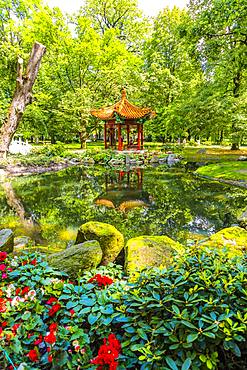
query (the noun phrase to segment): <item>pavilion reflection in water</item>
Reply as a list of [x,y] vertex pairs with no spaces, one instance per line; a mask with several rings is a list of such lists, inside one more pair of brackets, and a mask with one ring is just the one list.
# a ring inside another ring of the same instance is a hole
[[136,169],[126,170],[116,170],[110,173],[105,173],[105,192],[100,196],[96,199],[95,203],[100,206],[104,206],[108,208],[113,208],[123,212],[127,212],[132,209],[139,207],[147,207],[149,204],[149,194],[143,190],[143,186],[144,172],[140,167]]

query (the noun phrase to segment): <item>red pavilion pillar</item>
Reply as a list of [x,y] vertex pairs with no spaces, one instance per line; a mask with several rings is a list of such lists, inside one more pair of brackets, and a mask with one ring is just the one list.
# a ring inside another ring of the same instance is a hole
[[129,147],[129,140],[130,128],[128,122],[127,124],[127,150]]
[[118,123],[118,150],[121,151],[122,151],[122,144],[121,129],[121,125],[122,124]]
[[104,141],[105,149],[107,149],[107,125],[105,122],[104,127]]
[[137,127],[138,133],[137,148],[139,150],[140,150],[141,144],[141,134],[140,129],[140,125],[138,122]]
[[141,124],[141,150],[143,150],[144,139],[143,130],[143,124]]

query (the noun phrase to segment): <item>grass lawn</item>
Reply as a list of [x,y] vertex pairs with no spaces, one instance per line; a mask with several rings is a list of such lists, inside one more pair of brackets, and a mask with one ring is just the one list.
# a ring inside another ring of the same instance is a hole
[[218,178],[228,180],[236,180],[234,181],[242,180],[247,181],[247,162],[241,162],[235,161],[237,162],[226,162],[215,164],[213,164],[201,167],[196,171],[197,174],[214,178]]
[[[187,146],[183,149],[182,154],[185,160],[189,161],[204,162],[222,162],[235,161],[241,156],[247,156],[247,148],[243,147],[239,150],[234,151],[229,148],[222,147],[218,146],[218,147],[213,146],[209,147],[191,147]],[[200,153],[201,148],[202,149],[206,149],[204,153]]]

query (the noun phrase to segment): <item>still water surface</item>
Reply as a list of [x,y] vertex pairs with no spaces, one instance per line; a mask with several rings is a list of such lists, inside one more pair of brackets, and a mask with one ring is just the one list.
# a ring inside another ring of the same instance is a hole
[[16,235],[30,235],[39,244],[64,246],[70,244],[75,238],[78,227],[87,221],[94,220],[110,223],[116,227],[124,234],[125,238],[142,235],[161,235],[165,234],[178,241],[189,244],[192,240],[201,239],[223,228],[237,223],[237,216],[246,209],[247,199],[247,190],[206,180],[201,180],[186,172],[184,168],[168,168],[163,165],[155,168],[139,169],[128,171],[97,168],[74,167],[57,172],[38,175],[18,177],[6,180],[1,183],[0,196],[1,227],[9,227],[15,230]]

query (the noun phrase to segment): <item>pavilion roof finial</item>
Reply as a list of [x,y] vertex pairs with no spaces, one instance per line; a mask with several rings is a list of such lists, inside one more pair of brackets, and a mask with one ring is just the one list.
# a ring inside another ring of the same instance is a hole
[[122,90],[122,99],[126,98],[127,96],[126,90],[124,87]]

